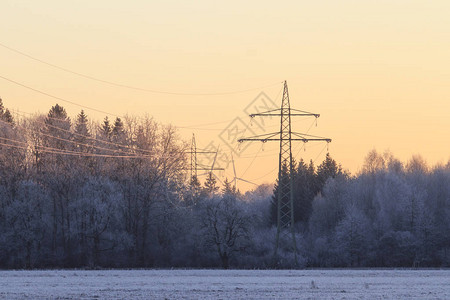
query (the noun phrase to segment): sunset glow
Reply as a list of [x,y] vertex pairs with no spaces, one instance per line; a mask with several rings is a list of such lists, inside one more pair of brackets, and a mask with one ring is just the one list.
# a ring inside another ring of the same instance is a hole
[[[251,123],[245,108],[263,91],[278,107],[281,103],[282,81],[288,80],[291,107],[320,114],[317,126],[311,118],[293,120],[293,130],[332,138],[328,150],[333,158],[352,173],[360,171],[365,156],[372,148],[382,152],[389,150],[403,162],[419,153],[430,165],[448,162],[450,145],[450,2],[445,0],[423,1],[353,1],[226,1],[127,1],[16,1],[4,0],[0,6],[2,12],[0,31],[0,95],[5,106],[17,114],[38,112],[45,113],[56,103],[64,106],[71,117],[75,117],[84,106],[99,110],[84,109],[91,119],[99,122],[107,115],[149,115],[159,122],[178,126],[180,135],[188,142],[194,132],[199,149],[213,143],[226,153],[232,151],[220,136],[230,123],[238,118],[254,132],[259,134],[258,124]],[[234,156],[237,176],[256,183],[273,183],[277,175],[279,143],[253,143]],[[326,144],[294,144],[295,159],[314,160],[319,165],[327,152]],[[271,119],[265,125],[264,132],[279,131],[279,119]],[[70,104],[33,91],[4,78],[77,104]],[[230,163],[219,175],[223,179],[233,179],[233,168]],[[116,84],[105,83],[65,71],[61,68]],[[238,187],[246,191],[253,186],[242,182]],[[116,85],[125,85],[159,92],[139,90]]]

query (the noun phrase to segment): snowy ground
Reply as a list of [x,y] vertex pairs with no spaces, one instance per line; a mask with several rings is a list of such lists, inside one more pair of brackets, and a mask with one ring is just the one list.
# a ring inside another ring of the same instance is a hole
[[60,270],[56,271],[0,271],[0,299],[7,299],[157,299],[450,299],[450,270],[301,270],[297,271],[283,270],[278,271],[266,270],[120,270],[95,271]]

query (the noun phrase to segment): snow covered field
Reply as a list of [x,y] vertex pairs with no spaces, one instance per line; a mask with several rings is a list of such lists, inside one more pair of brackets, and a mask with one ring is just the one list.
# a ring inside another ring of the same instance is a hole
[[86,271],[70,270],[56,270],[54,271],[0,271],[0,299],[7,299],[117,299],[450,299],[450,270],[275,270],[127,270]]

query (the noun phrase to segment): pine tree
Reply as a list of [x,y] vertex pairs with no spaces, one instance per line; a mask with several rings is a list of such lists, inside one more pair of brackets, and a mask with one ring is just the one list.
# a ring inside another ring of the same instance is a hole
[[222,190],[222,193],[225,195],[237,195],[237,192],[235,184],[234,186],[229,180],[228,182],[228,178],[226,178],[224,182],[224,186]]
[[112,134],[115,136],[118,136],[123,134],[124,132],[124,125],[122,121],[119,117],[116,117],[112,130]]
[[112,132],[112,129],[107,115],[104,119],[102,126],[100,128],[100,133],[103,138],[107,139],[111,136]]
[[[277,224],[278,201],[279,185],[280,187],[279,179],[277,179],[275,184],[274,186],[274,190],[271,203],[271,220],[273,224]],[[289,170],[289,166],[285,165],[283,165],[281,170],[281,174],[280,179],[282,180],[283,186],[287,184],[288,186],[289,184],[290,179]],[[285,202],[288,199],[284,199]]]
[[194,175],[191,180],[190,183],[191,187],[193,190],[197,190],[197,191],[199,190],[201,186],[200,181],[199,181],[197,176],[195,175]]
[[2,99],[0,97],[0,120],[1,120],[8,123],[12,126],[16,125],[15,124],[13,117],[9,110],[6,108],[5,110]]
[[186,199],[188,205],[194,205],[199,202],[200,197],[202,193],[201,184],[196,175],[194,175],[191,179],[189,183],[189,185],[188,196],[184,199]]
[[9,123],[13,126],[15,125],[15,123],[12,115],[8,109],[6,109],[5,112],[2,117],[3,120]]
[[43,130],[44,135],[43,139],[44,141],[44,145],[49,147],[56,148],[63,150],[68,148],[69,143],[63,140],[68,140],[72,137],[70,133],[71,123],[70,118],[68,117],[65,109],[57,104],[50,109],[44,122],[45,122],[46,126]]
[[331,157],[329,153],[327,153],[325,160],[318,166],[317,171],[317,180],[321,190],[328,178],[334,178],[338,176],[339,175],[346,175],[343,171],[341,166],[337,164],[337,162],[332,158]]
[[84,111],[85,110],[81,110],[77,117],[75,129],[75,132],[84,136],[88,136],[90,135],[88,127],[88,118]]
[[[75,134],[74,140],[80,143],[81,144],[85,144],[87,139],[90,135],[90,133],[88,127],[88,120],[87,116],[84,112],[84,110],[80,110],[82,111],[78,114],[75,126],[75,130],[76,136]],[[79,145],[78,145],[76,146],[81,146]]]
[[214,195],[219,189],[218,185],[217,187],[217,183],[216,179],[212,173],[213,172],[209,172],[208,176],[204,184],[204,189],[206,193],[210,196]]
[[113,141],[117,143],[121,143],[125,142],[125,136],[124,125],[122,121],[119,117],[116,117],[115,121],[113,125],[112,131],[112,135]]
[[294,219],[297,223],[298,221],[305,222],[308,220],[311,213],[312,206],[312,202],[317,192],[315,183],[316,179],[315,170],[312,160],[309,166],[301,159],[295,171],[294,180]]

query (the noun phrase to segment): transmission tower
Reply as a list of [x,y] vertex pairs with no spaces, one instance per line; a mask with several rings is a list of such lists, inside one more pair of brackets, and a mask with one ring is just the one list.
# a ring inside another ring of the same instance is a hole
[[[191,154],[191,159],[190,172],[191,170],[190,179],[192,184],[193,180],[194,180],[198,178],[197,170],[203,170],[211,172],[215,170],[225,170],[222,168],[215,168],[214,165],[218,153],[218,149],[217,151],[205,151],[201,150],[199,151],[196,146],[196,143],[195,136],[193,133],[192,138],[191,147],[191,151],[185,152]],[[197,164],[197,154],[215,154],[214,161],[211,167]]]
[[293,176],[292,147],[292,141],[300,141],[305,143],[311,141],[320,141],[331,142],[331,139],[300,133],[292,132],[291,127],[291,117],[298,116],[312,116],[317,119],[321,115],[290,108],[290,103],[287,82],[284,80],[284,87],[281,108],[260,113],[250,115],[251,119],[257,116],[263,117],[270,116],[281,116],[280,131],[256,136],[239,139],[238,142],[251,141],[260,141],[264,143],[268,141],[280,141],[278,182],[277,203],[277,229],[275,250],[274,257],[277,258],[277,254],[281,243],[285,243],[284,246],[294,253],[295,261],[297,265],[297,250],[294,225],[295,222],[294,217]]
[[191,150],[190,152],[191,156],[191,164],[190,169],[191,171],[190,180],[191,185],[194,179],[195,180],[197,177],[197,154],[196,145],[195,136],[193,133],[192,137]]

